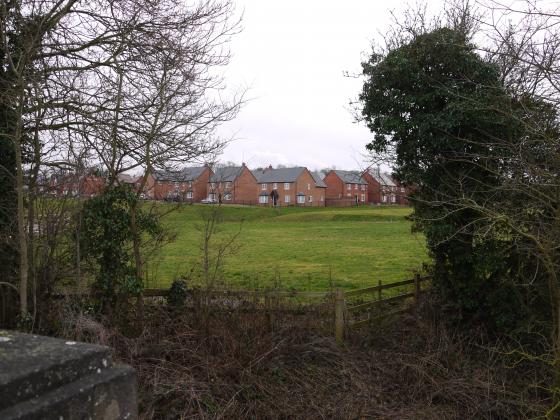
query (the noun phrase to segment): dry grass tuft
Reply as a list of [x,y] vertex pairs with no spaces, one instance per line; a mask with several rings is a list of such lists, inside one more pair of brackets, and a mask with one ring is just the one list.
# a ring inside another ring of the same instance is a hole
[[509,369],[502,354],[509,350],[506,342],[490,341],[482,334],[466,336],[416,319],[408,314],[379,321],[370,327],[352,333],[345,347],[337,346],[323,322],[318,322],[316,313],[303,314],[284,311],[272,319],[262,310],[211,310],[209,319],[200,319],[196,312],[172,313],[163,306],[149,306],[143,332],[133,339],[114,332],[104,337],[115,350],[116,357],[138,369],[142,418],[174,419],[179,418],[312,418],[457,419],[500,419],[533,418],[542,414],[549,403],[545,385],[551,381],[546,368],[536,363],[526,362]]

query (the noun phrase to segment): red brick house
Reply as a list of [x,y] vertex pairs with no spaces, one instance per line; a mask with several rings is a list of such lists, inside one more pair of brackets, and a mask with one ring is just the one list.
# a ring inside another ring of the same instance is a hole
[[96,175],[92,172],[82,175],[72,172],[61,172],[51,176],[47,189],[51,193],[59,197],[65,196],[76,197],[92,197],[101,194],[105,187],[105,180],[103,177]]
[[209,180],[212,173],[208,165],[199,167],[187,167],[177,171],[156,171],[148,175],[144,191],[147,198],[159,200],[176,200],[194,202],[199,202],[207,197]]
[[382,186],[380,180],[373,176],[369,170],[367,170],[362,173],[362,177],[368,184],[367,188],[368,192],[368,203],[373,204],[377,204],[381,203],[381,194]]
[[335,205],[337,200],[341,203],[345,203],[345,205],[356,205],[368,203],[368,183],[362,178],[360,173],[356,171],[332,170],[324,176],[324,182],[327,186],[326,191],[326,196],[330,201],[329,205]]
[[388,172],[382,172],[378,169],[371,169],[366,171],[362,174],[362,178],[366,180],[368,184],[368,191],[369,203],[376,204],[393,204],[408,205],[408,192],[406,188],[395,181]]
[[322,182],[318,183],[309,170],[304,167],[282,168],[273,169],[271,165],[268,168],[255,170],[251,171],[257,180],[258,188],[258,201],[260,205],[283,206],[289,206],[293,205],[310,207],[325,206],[325,192],[326,188]]
[[257,185],[257,181],[254,175],[248,168],[244,162],[241,166],[237,166],[217,167],[211,176],[208,187],[208,199],[214,202],[228,204],[245,204],[252,205],[257,204],[258,200]]

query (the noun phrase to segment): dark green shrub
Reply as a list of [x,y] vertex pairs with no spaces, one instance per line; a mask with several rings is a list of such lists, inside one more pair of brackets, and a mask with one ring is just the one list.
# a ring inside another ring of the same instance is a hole
[[176,310],[181,309],[185,306],[185,302],[188,294],[187,283],[184,279],[180,278],[173,281],[166,297],[167,303],[169,307]]

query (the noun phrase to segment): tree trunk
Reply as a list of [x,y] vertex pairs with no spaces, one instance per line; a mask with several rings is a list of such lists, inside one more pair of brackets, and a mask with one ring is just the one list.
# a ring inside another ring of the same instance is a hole
[[24,187],[23,160],[22,153],[22,123],[23,101],[23,95],[20,93],[18,108],[17,123],[14,141],[16,165],[16,181],[17,203],[18,242],[19,242],[19,271],[20,282],[19,286],[20,314],[22,318],[26,317],[28,313],[28,298],[27,294],[28,284],[28,269],[29,271],[27,240],[27,236],[25,228]]
[[[142,281],[143,277],[142,262],[141,256],[140,245],[141,238],[138,232],[137,221],[137,211],[138,201],[130,208],[131,214],[131,229],[133,236],[133,252],[135,263],[135,273],[138,281]],[[143,296],[143,292],[141,289],[137,297],[137,313],[139,324],[139,328],[142,328],[143,324],[143,317],[144,307]]]

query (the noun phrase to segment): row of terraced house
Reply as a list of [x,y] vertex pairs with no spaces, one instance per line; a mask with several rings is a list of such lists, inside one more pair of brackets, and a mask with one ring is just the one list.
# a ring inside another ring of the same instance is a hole
[[[395,182],[391,176],[376,169],[361,171],[332,170],[325,174],[310,171],[304,167],[278,168],[269,167],[262,169],[250,170],[244,163],[240,166],[226,166],[213,169],[209,166],[189,167],[176,171],[155,171],[148,176],[141,195],[147,199],[234,204],[282,206],[348,206],[366,204],[407,204],[408,189]],[[77,189],[73,195],[95,195],[102,190],[103,182],[92,176],[87,176],[83,191],[73,183],[72,188]],[[131,184],[137,189],[140,185],[140,179],[122,173],[119,177],[120,182]]]

